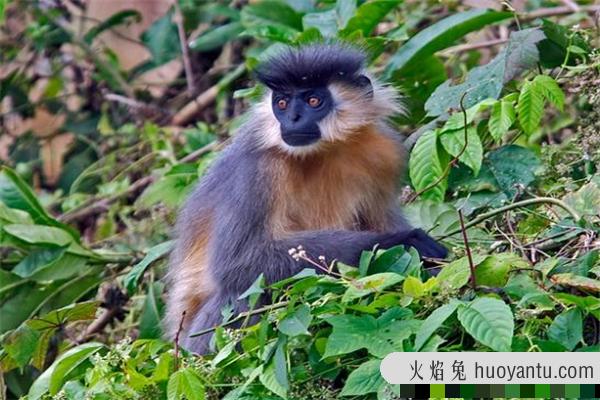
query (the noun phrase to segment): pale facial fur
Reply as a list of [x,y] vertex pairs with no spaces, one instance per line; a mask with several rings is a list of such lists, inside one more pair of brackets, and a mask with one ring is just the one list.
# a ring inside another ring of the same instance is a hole
[[279,123],[273,114],[270,89],[255,109],[256,115],[263,121],[259,139],[263,148],[272,148],[277,147],[290,154],[300,156],[316,152],[328,143],[347,140],[355,133],[366,127],[385,123],[391,115],[404,113],[400,103],[398,95],[393,88],[381,84],[370,76],[372,84],[373,93],[371,97],[363,91],[345,84],[333,83],[328,86],[334,101],[334,110],[318,123],[322,136],[318,142],[307,146],[290,146],[282,140]]

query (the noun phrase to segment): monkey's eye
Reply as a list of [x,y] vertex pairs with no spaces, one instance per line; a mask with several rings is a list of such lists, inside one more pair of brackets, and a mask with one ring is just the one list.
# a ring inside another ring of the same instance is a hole
[[310,106],[314,108],[318,107],[321,103],[321,99],[317,98],[319,97],[312,96],[310,97],[309,97],[307,101],[309,105]]
[[277,107],[281,110],[285,110],[287,107],[287,101],[284,99],[279,99],[277,102]]

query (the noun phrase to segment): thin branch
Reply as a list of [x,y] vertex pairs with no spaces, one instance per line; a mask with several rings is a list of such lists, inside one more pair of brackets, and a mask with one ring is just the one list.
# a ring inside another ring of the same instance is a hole
[[214,102],[217,96],[223,88],[243,74],[245,70],[245,66],[242,64],[216,84],[212,86],[198,96],[192,101],[187,104],[173,116],[171,122],[175,125],[181,126],[190,121],[194,116]]
[[477,289],[476,283],[475,272],[475,268],[466,231],[463,214],[461,209],[458,209],[458,212],[460,224],[463,240],[466,250],[468,260],[470,269],[470,280],[473,291]]
[[180,335],[183,330],[184,320],[185,322],[186,311],[184,310],[182,314],[177,332],[174,341],[174,369],[176,372],[179,368],[179,343]]
[[218,150],[228,141],[222,142],[214,141],[190,153],[184,157],[179,160],[179,163],[187,163],[195,161],[203,155],[212,151]]
[[[530,12],[521,14],[521,20],[532,20],[534,19],[571,14],[573,13],[572,8],[567,6],[560,6],[562,7],[542,8],[538,9]],[[600,5],[591,5],[589,6],[579,6],[579,12],[584,12],[590,14],[600,11]]]
[[500,38],[487,41],[475,43],[468,43],[454,46],[448,48],[440,53],[442,54],[451,53],[463,52],[480,49],[484,48],[491,47],[502,44],[508,42],[508,38]]
[[80,206],[58,217],[58,220],[67,223],[107,210],[110,204],[119,199],[127,196],[134,192],[147,186],[155,180],[154,176],[150,175],[136,181],[125,190],[121,192],[105,198],[99,199],[97,198],[93,198]]
[[183,24],[183,15],[180,8],[178,0],[173,0],[174,10],[174,21],[176,24],[178,31],[179,40],[182,53],[183,62],[187,85],[187,89],[189,97],[193,97],[195,90],[195,83],[192,65],[189,52],[189,48]]
[[[466,229],[475,226],[484,221],[499,214],[501,214],[507,211],[536,204],[553,204],[563,209],[572,216],[575,221],[578,221],[580,218],[576,211],[560,200],[548,197],[535,197],[537,198],[528,199],[505,206],[480,215],[464,225]],[[440,237],[437,239],[441,240],[461,232],[461,229],[456,229]]]
[[289,301],[282,301],[270,305],[255,309],[251,311],[240,313],[237,317],[222,324],[190,334],[189,337],[197,337],[215,331],[218,327],[222,327],[227,326],[244,319],[248,316],[259,314],[268,311],[274,310],[285,307],[289,304]]
[[580,6],[575,2],[571,0],[561,0],[563,4],[567,7],[574,13],[579,12],[580,10]]

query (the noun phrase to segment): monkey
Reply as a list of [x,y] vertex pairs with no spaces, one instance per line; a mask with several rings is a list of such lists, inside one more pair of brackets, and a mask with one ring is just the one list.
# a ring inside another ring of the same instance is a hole
[[266,89],[264,97],[249,113],[246,121],[204,176],[181,209],[175,229],[176,241],[167,274],[168,290],[165,321],[166,335],[172,339],[178,333],[184,310],[187,314],[181,330],[182,346],[195,353],[204,354],[210,351],[210,335],[188,337],[193,333],[220,325],[224,307],[233,305],[237,314],[248,307],[238,298],[262,273],[267,283],[273,283],[312,267],[308,262],[295,260],[288,251],[301,245],[309,257],[323,257],[356,266],[362,252],[377,247],[385,249],[398,245],[414,246],[422,257],[445,258],[447,250],[422,230],[411,228],[403,218],[397,201],[401,169],[406,157],[399,135],[390,127],[389,117],[402,111],[395,91],[369,75],[365,70],[366,57],[363,51],[350,45],[333,42],[291,47],[269,58],[256,69],[256,76]]

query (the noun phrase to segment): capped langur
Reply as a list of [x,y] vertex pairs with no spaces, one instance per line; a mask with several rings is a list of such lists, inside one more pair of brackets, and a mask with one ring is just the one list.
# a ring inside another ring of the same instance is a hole
[[186,316],[181,334],[183,347],[198,353],[207,353],[210,335],[189,338],[189,334],[219,325],[222,320],[222,308],[232,304],[236,312],[244,311],[248,305],[237,299],[262,273],[268,284],[289,277],[312,265],[292,258],[288,251],[301,245],[312,260],[324,255],[327,261],[337,260],[355,266],[363,250],[370,250],[376,245],[383,249],[398,245],[414,246],[423,257],[444,258],[447,250],[421,230],[412,228],[403,220],[397,203],[400,172],[406,158],[399,138],[387,124],[388,117],[401,111],[394,91],[365,73],[365,55],[359,50],[343,44],[318,44],[285,50],[258,67],[257,77],[268,89],[262,101],[250,112],[246,123],[203,178],[181,211],[176,228],[177,242],[170,261],[167,310],[165,326],[168,337],[175,337],[184,311]]

